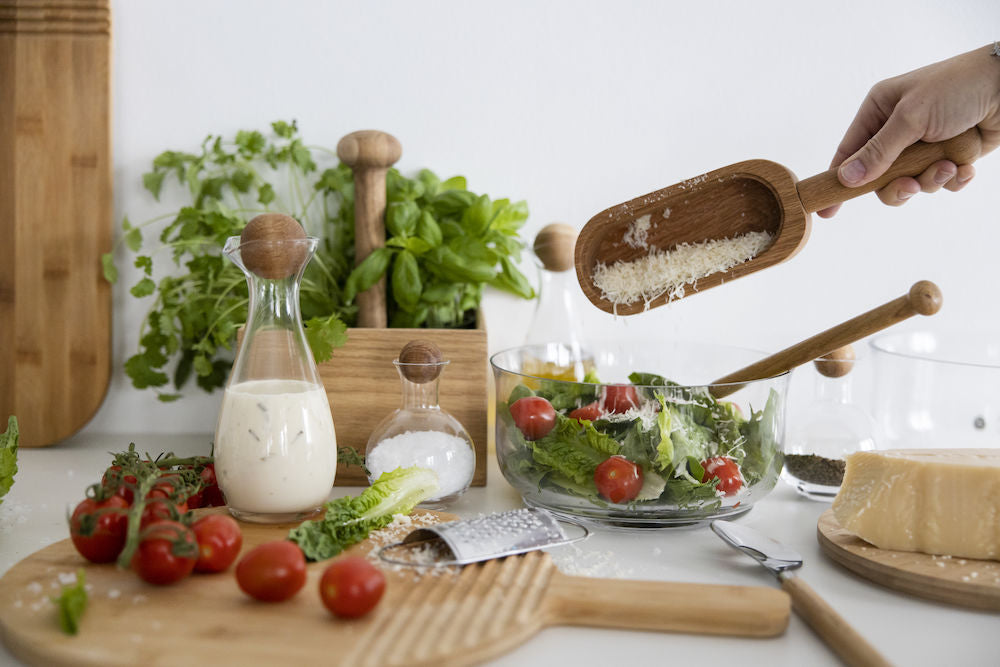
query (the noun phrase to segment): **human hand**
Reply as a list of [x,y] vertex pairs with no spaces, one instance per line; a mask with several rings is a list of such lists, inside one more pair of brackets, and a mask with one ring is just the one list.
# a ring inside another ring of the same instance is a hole
[[[989,45],[878,83],[869,92],[842,140],[831,163],[831,167],[838,167],[838,178],[845,187],[858,187],[881,176],[906,148],[917,141],[938,142],[952,138],[972,127],[978,127],[982,140],[981,156],[1000,146],[1000,58],[993,54],[994,46]],[[935,163],[915,177],[900,177],[876,192],[879,199],[887,205],[899,206],[918,192],[934,192],[943,187],[951,191],[961,190],[976,174],[972,164],[957,165],[947,159]],[[830,218],[840,209],[838,204],[818,212],[819,217]]]

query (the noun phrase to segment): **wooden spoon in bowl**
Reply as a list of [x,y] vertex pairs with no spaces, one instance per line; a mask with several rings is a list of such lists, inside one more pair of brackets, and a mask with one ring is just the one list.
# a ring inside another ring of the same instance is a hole
[[901,176],[916,176],[938,160],[948,159],[960,164],[973,162],[980,154],[981,138],[975,127],[950,140],[937,143],[918,142],[906,149],[881,178],[858,188],[848,188],[840,184],[835,168],[799,182],[791,171],[779,164],[761,159],[737,163],[608,208],[591,219],[580,231],[574,252],[578,280],[589,301],[604,311],[628,316],[682,297],[669,291],[641,296],[628,303],[614,303],[594,281],[594,273],[599,264],[611,266],[620,261],[629,262],[643,259],[653,251],[669,251],[679,246],[764,232],[771,236],[767,246],[753,257],[724,271],[719,270],[682,285],[686,296],[780,263],[792,257],[806,244],[810,229],[810,214],[880,188]]
[[709,388],[712,395],[721,398],[737,391],[750,381],[772,377],[819,358],[917,314],[928,316],[938,312],[942,304],[942,295],[937,285],[929,281],[923,280],[914,283],[908,292],[901,296],[750,365],[716,380]]

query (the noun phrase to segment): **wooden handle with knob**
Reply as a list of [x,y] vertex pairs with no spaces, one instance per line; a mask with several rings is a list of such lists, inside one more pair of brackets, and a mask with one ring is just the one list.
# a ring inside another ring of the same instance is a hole
[[709,390],[717,398],[722,398],[740,389],[745,382],[771,377],[823,356],[828,353],[916,315],[931,315],[938,312],[942,304],[942,296],[939,288],[931,281],[919,281],[912,286],[908,293],[748,366],[715,381]]
[[862,636],[851,626],[803,580],[783,573],[779,578],[783,589],[791,598],[793,608],[845,663],[853,667],[889,667],[890,663]]
[[832,378],[837,378],[848,374],[853,368],[856,358],[853,346],[849,344],[834,350],[813,361],[814,365],[819,373],[824,376]]
[[840,183],[835,168],[801,181],[797,185],[799,198],[806,213],[812,213],[880,189],[897,178],[904,176],[917,176],[937,161],[948,159],[957,164],[966,164],[975,161],[981,152],[981,136],[977,128],[972,128],[949,140],[933,143],[917,142],[903,151],[882,176],[862,186],[849,188]]
[[[338,158],[353,169],[355,190],[355,260],[358,265],[373,251],[385,245],[386,172],[401,157],[401,145],[395,137],[376,129],[352,132],[341,139],[337,147]],[[386,282],[384,277],[369,289],[357,295],[359,327],[382,328],[387,327]]]

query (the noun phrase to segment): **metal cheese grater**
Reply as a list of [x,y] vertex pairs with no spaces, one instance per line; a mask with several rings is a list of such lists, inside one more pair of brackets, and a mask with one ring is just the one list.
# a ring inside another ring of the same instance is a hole
[[[380,559],[396,564],[417,566],[463,565],[527,552],[533,550],[569,544],[586,538],[591,534],[584,524],[566,519],[557,520],[550,512],[537,508],[523,508],[489,515],[469,520],[460,520],[416,529],[400,542],[382,548],[379,552]],[[579,530],[581,534],[568,537],[560,522],[568,524]]]

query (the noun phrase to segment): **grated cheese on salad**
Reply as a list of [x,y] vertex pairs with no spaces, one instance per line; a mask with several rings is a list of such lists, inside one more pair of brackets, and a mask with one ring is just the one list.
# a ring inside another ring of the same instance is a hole
[[738,235],[731,238],[713,239],[697,243],[684,243],[669,251],[652,249],[648,255],[634,261],[619,261],[609,266],[599,262],[592,275],[593,284],[602,291],[602,297],[616,305],[629,305],[641,299],[647,303],[666,293],[668,302],[683,297],[685,293],[685,286],[717,272],[726,271],[758,255],[770,245],[774,235],[761,231]]

